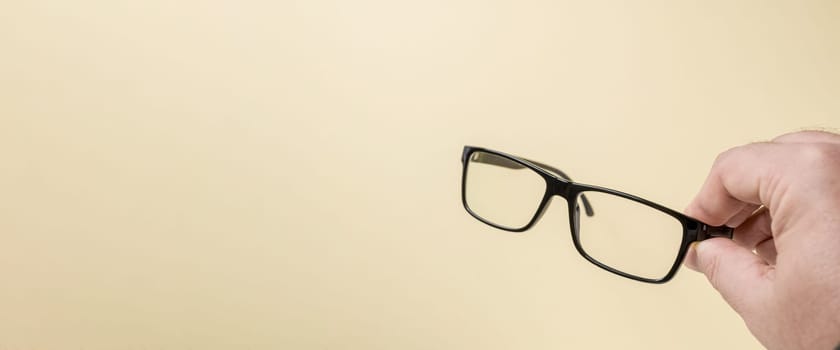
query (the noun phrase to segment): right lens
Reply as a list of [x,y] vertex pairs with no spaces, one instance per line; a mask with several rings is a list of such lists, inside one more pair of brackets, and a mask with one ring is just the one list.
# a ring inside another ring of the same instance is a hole
[[546,192],[547,183],[543,177],[531,169],[509,158],[482,151],[474,151],[467,160],[464,184],[464,197],[467,207],[476,215],[493,224],[514,230],[524,228],[533,219]]

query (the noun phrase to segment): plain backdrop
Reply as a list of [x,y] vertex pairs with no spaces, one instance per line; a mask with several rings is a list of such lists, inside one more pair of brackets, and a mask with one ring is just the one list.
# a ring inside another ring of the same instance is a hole
[[470,0],[88,1],[33,0],[4,3],[0,20],[0,350],[105,349],[654,349],[761,348],[703,276],[685,269],[666,285],[648,285],[614,276],[584,261],[573,249],[563,202],[557,201],[534,230],[519,235],[493,229],[469,217],[459,202],[460,154],[463,144],[494,148],[559,166],[581,182],[621,189],[681,211],[701,185],[715,156],[726,148],[805,128],[831,128],[840,126],[840,5],[834,1],[485,1]]

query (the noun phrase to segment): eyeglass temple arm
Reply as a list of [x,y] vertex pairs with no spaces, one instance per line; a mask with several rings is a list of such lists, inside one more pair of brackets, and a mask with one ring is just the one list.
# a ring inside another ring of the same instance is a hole
[[[521,164],[512,161],[504,157],[497,156],[487,153],[473,153],[472,160],[477,162],[500,166],[512,169],[522,169],[526,167]],[[552,166],[538,162],[523,158],[525,160],[537,166],[554,173],[565,180],[573,181],[566,173]],[[586,214],[590,217],[594,216],[594,212],[590,203],[586,196],[582,194],[581,199],[583,203]]]

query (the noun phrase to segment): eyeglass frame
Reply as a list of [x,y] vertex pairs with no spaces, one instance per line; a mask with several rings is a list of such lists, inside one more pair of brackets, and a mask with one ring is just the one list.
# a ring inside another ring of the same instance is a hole
[[[642,282],[660,284],[670,281],[679,269],[691,243],[717,237],[732,239],[734,229],[726,226],[713,226],[652,201],[624,192],[608,188],[575,182],[565,173],[554,167],[524,158],[481,147],[464,146],[461,159],[463,165],[461,189],[462,204],[469,214],[480,221],[492,227],[511,232],[523,232],[533,227],[542,217],[554,196],[563,197],[567,202],[570,227],[573,243],[577,252],[587,260],[600,268],[623,277]],[[601,192],[633,201],[664,213],[678,220],[683,228],[683,236],[675,262],[665,276],[659,279],[646,278],[621,271],[602,263],[588,254],[580,244],[579,206],[577,200],[580,195],[587,216],[595,216],[595,211],[583,192]],[[473,211],[467,202],[466,190],[467,186],[468,161],[476,151],[502,158],[515,164],[502,164],[498,161],[486,161],[485,163],[516,169],[526,168],[538,173],[546,182],[546,189],[538,208],[529,222],[521,228],[515,228],[499,225],[484,218]]]

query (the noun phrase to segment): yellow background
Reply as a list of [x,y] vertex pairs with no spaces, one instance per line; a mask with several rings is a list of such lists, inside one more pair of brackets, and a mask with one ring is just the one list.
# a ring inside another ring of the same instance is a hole
[[32,1],[4,3],[0,24],[0,349],[656,349],[759,348],[743,324],[698,274],[684,270],[666,285],[647,285],[614,276],[584,261],[573,249],[562,202],[556,201],[539,226],[522,235],[495,230],[467,216],[459,200],[460,152],[464,143],[489,147],[557,165],[582,182],[614,187],[681,210],[700,186],[715,155],[726,148],[805,127],[838,127],[840,116],[840,5],[834,1],[477,1],[473,0],[139,1]]

